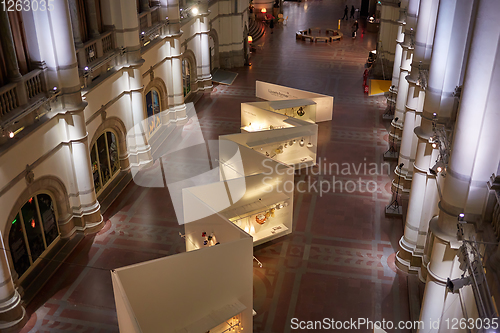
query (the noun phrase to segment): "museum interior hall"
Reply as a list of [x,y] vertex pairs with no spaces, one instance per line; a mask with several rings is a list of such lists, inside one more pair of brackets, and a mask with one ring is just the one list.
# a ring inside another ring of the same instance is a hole
[[48,0],[43,10],[35,0],[22,5],[7,0],[0,14],[0,226],[2,249],[0,263],[0,332],[44,333],[63,332],[188,332],[205,333],[246,332],[281,333],[335,329],[342,332],[497,332],[500,294],[500,130],[499,88],[500,80],[500,1],[496,0],[200,0]]

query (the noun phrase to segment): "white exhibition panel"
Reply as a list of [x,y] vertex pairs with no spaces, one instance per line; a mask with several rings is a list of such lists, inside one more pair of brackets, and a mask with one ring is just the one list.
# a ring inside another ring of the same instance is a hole
[[222,331],[230,327],[225,323],[236,315],[243,332],[252,332],[253,282],[253,246],[251,238],[247,236],[237,240],[198,250],[170,256],[114,270],[111,272],[120,332],[155,333],[162,332],[171,333],[200,333]]
[[[318,125],[295,119],[288,118],[294,123],[301,126],[253,132],[247,132],[236,134],[225,135],[220,137],[220,141],[225,140],[229,140],[251,149],[279,162],[292,166],[296,169],[312,166],[316,164],[318,133]],[[220,161],[225,162],[221,153],[224,148],[220,148]],[[247,168],[245,162],[243,162],[243,168]],[[264,163],[264,159],[259,162]]]
[[237,136],[241,134],[223,135],[219,137],[219,156],[220,180],[227,180],[263,173],[269,173],[269,170],[279,170],[279,172],[283,172],[290,167],[277,161],[270,159],[264,155],[239,143],[232,140],[233,136]]
[[[192,222],[185,224],[186,247],[188,251],[203,246],[202,233],[214,234],[219,243],[226,238],[235,236],[233,231],[218,220],[203,217],[211,214],[215,214],[233,222],[239,228],[252,236],[254,240],[254,245],[258,245],[281,236],[292,233],[293,211],[294,169],[265,157],[266,173],[255,174],[190,188],[183,190],[184,213]],[[223,188],[229,189],[236,188],[239,195],[242,187],[246,188],[243,194],[238,200],[230,200],[230,205],[222,204],[228,197],[227,192],[219,190]],[[255,157],[263,157],[262,155],[248,148],[241,147],[242,156]],[[257,214],[269,215],[264,223],[260,224],[256,221]],[[242,179],[246,183],[243,187],[241,183]]]
[[333,97],[301,90],[278,85],[260,81],[256,81],[256,97],[270,101],[298,99],[308,99],[314,101],[316,104],[316,122],[332,120],[334,99]]

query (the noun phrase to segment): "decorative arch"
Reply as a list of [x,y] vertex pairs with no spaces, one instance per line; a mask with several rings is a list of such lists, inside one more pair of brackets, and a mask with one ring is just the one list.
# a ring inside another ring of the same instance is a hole
[[[65,238],[71,236],[74,226],[71,221],[73,217],[66,187],[60,179],[54,176],[44,176],[35,180],[21,193],[11,209],[11,210],[6,221],[3,236],[4,245],[10,252],[9,237],[12,225],[11,221],[13,221],[23,206],[33,197],[42,193],[47,194],[50,196],[55,207],[56,218],[60,233],[60,238]],[[18,277],[17,273],[14,269],[13,261],[11,256],[7,255],[12,276],[15,281]]]
[[[160,96],[160,103],[162,107],[163,111],[169,108],[167,88],[165,83],[162,79],[158,77],[154,77],[148,84],[145,88],[144,91],[146,93],[150,91],[151,89],[155,89],[159,92]],[[144,104],[146,103],[145,98],[145,93],[143,97],[144,101],[143,100]]]
[[[198,84],[197,66],[196,57],[193,51],[186,49],[183,54],[181,58],[181,67],[183,61],[188,61],[190,69],[190,92],[197,91],[198,89],[197,82]],[[186,98],[189,94],[185,96]]]
[[[212,71],[213,69],[220,68],[219,51],[219,39],[217,31],[213,28],[208,32],[209,39],[211,38],[213,41],[213,45],[214,43],[213,50],[211,46],[210,47],[210,66],[211,66],[210,70]],[[209,40],[209,44],[210,46],[210,42]]]
[[128,169],[129,165],[128,155],[126,141],[126,135],[127,131],[125,126],[121,119],[117,117],[109,117],[104,120],[99,126],[94,133],[89,145],[89,149],[91,149],[98,139],[106,130],[111,129],[117,135],[119,151],[120,167],[123,170]]

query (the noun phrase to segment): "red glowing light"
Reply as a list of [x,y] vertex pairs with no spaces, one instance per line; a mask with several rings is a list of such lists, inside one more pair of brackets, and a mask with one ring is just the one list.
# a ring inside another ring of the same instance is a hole
[[33,197],[32,197],[28,200],[30,204],[32,203],[33,199]]
[[31,224],[32,228],[36,228],[35,227],[36,223],[35,225],[35,221],[36,220],[32,219]]

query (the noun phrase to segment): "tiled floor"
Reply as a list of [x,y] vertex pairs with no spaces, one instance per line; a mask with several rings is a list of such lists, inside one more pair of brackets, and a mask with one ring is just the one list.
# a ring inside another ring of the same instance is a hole
[[[358,33],[357,39],[345,38],[339,42],[314,44],[295,40],[295,31],[310,27],[335,28],[342,13],[344,0],[285,2],[285,16],[289,17],[287,27],[276,26],[272,34],[266,33],[251,60],[253,66],[236,69],[238,76],[232,86],[216,86],[212,93],[204,95],[195,105],[205,140],[215,140],[219,135],[239,132],[239,117],[240,103],[254,100],[256,79],[335,96],[334,116],[332,121],[319,124],[319,140],[318,153],[321,163],[336,163],[339,169],[326,170],[314,175],[304,171],[296,177],[296,181],[331,183],[333,189],[320,195],[317,191],[295,191],[294,232],[288,236],[256,248],[255,255],[263,264],[262,269],[254,264],[254,332],[291,332],[291,319],[308,320],[366,318],[373,320],[409,320],[406,276],[395,273],[394,254],[403,231],[401,221],[385,218],[384,207],[390,200],[390,180],[386,166],[381,173],[382,154],[387,148],[387,126],[381,119],[385,104],[382,97],[366,97],[362,90],[362,76],[368,51],[375,48],[376,34]],[[168,191],[164,188],[142,188],[131,182],[105,214],[106,224],[100,234],[87,236],[27,309],[31,318],[23,332],[118,332],[118,327],[109,270],[115,268],[184,251],[183,241],[177,234],[184,229],[178,225]],[[349,37],[351,21],[342,21],[342,31]],[[359,329],[353,331],[366,332],[370,330]]]

